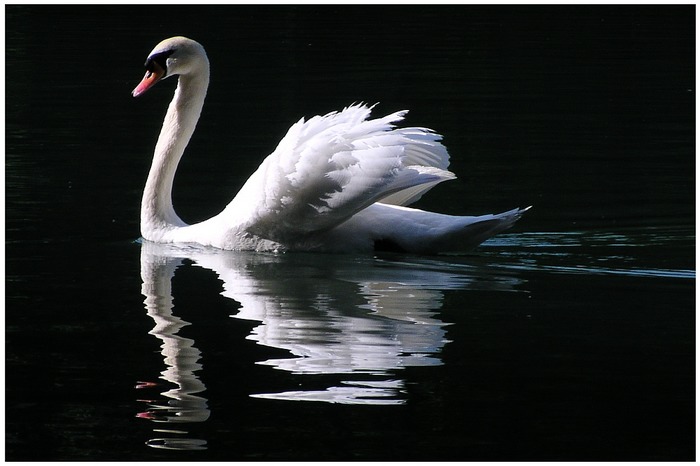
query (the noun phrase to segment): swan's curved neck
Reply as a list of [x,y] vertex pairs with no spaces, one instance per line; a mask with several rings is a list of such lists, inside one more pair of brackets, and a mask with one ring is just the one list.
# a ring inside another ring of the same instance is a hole
[[172,202],[172,192],[174,177],[178,164],[193,133],[201,113],[209,82],[209,71],[208,64],[194,73],[180,76],[175,94],[168,108],[156,146],[152,164],[144,190],[141,207],[141,234],[145,239],[153,241],[163,240],[168,233],[186,225],[175,213]]

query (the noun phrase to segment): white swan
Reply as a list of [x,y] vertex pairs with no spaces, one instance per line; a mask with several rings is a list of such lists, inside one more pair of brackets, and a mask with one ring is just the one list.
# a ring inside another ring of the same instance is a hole
[[449,216],[405,207],[437,184],[455,177],[447,168],[450,159],[439,135],[426,128],[395,128],[394,123],[401,120],[406,112],[397,112],[378,119],[368,119],[371,109],[364,105],[352,105],[341,111],[300,121],[293,125],[272,154],[266,158],[224,210],[210,219],[190,226],[179,218],[173,208],[171,194],[176,169],[200,116],[209,83],[209,62],[203,46],[186,37],[173,37],[158,43],[146,60],[146,75],[132,93],[134,97],[141,95],[161,79],[179,74],[177,89],[167,111],[157,143],[141,206],[141,233],[145,240],[164,243],[193,243],[231,250],[361,252],[384,248],[415,253],[433,253],[467,250],[512,225],[526,209],[516,209],[496,215],[470,216]]

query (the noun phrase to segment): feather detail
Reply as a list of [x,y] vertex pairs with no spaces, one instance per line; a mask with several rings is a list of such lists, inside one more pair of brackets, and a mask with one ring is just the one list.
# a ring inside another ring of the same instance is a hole
[[[440,136],[425,128],[395,128],[395,123],[402,120],[407,111],[396,112],[377,119],[369,119],[371,108],[360,103],[346,108],[342,111],[300,120],[290,128],[273,153],[266,159],[253,177],[259,193],[245,195],[246,200],[258,199],[257,205],[245,207],[253,211],[245,230],[275,241],[291,241],[296,236],[329,229],[340,224],[361,210],[378,201],[401,205],[409,204],[440,182],[455,178],[453,174],[445,170],[450,162],[446,148],[440,142]],[[226,210],[241,208],[235,200]]]

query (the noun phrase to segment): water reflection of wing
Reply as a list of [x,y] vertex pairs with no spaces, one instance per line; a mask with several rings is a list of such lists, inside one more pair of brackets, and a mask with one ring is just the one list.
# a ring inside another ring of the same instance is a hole
[[[234,317],[262,322],[248,337],[263,345],[287,350],[296,357],[270,360],[261,363],[299,374],[371,374],[384,376],[390,371],[408,366],[440,364],[437,354],[446,342],[444,323],[434,316],[442,301],[442,292],[435,289],[417,289],[394,279],[394,270],[386,269],[382,275],[382,281],[358,282],[343,277],[366,274],[372,261],[357,259],[312,256],[253,258],[243,254],[220,254],[191,257],[198,265],[216,271],[224,283],[224,295],[241,303],[241,309]],[[450,275],[432,273],[433,277],[421,277],[434,284],[443,284],[450,280]]]

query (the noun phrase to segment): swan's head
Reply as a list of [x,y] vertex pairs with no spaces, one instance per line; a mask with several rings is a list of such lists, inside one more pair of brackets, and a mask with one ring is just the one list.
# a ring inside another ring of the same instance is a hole
[[145,92],[162,79],[175,75],[186,75],[199,72],[203,69],[208,69],[209,63],[204,49],[198,42],[184,37],[179,36],[167,39],[159,43],[148,56],[145,65],[147,70],[144,77],[137,87],[133,90],[132,95],[137,97]]

